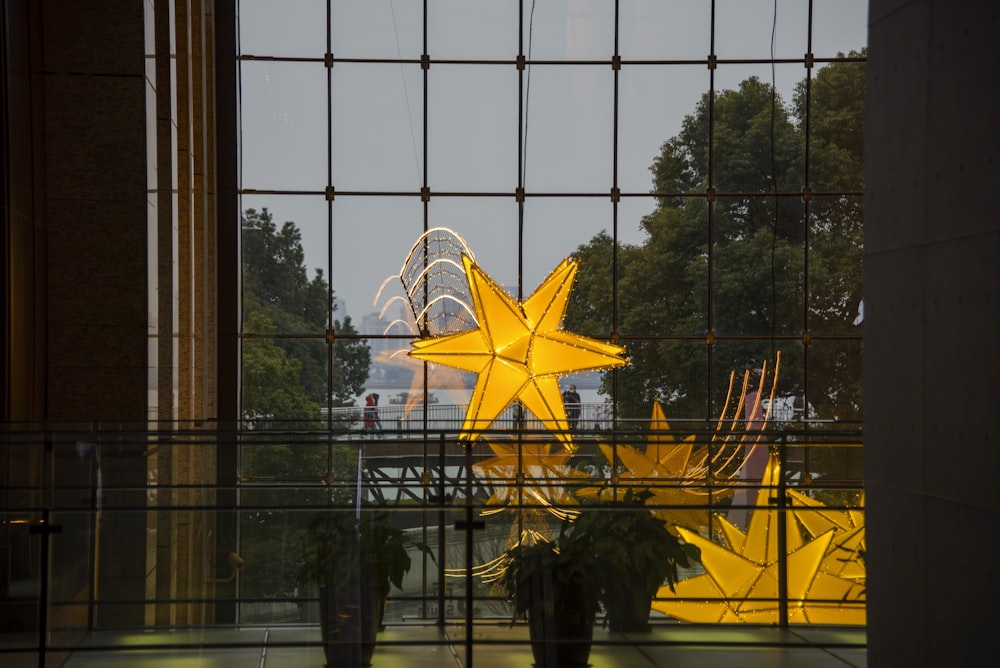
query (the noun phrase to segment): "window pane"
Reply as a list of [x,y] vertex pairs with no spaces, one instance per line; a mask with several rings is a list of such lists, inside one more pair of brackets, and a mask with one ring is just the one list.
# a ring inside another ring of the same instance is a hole
[[493,59],[513,61],[518,53],[518,2],[498,2],[494,0],[428,0],[428,51],[432,58],[439,59]]
[[624,60],[665,60],[692,59],[705,60],[710,53],[711,21],[711,4],[702,0],[623,0],[620,4],[620,19],[619,53]]
[[649,236],[644,227],[644,220],[657,209],[657,201],[654,197],[623,197],[618,204],[618,232],[620,244],[637,245],[644,243]]
[[485,191],[514,193],[517,186],[517,90],[518,82],[517,71],[513,66],[434,65],[429,72],[428,131],[429,182],[432,191],[457,192]]
[[742,84],[752,77],[765,86],[770,87],[773,79],[779,97],[778,101],[780,106],[789,107],[794,100],[795,86],[805,78],[807,71],[802,64],[779,63],[774,66],[773,73],[770,65],[723,64],[718,66],[715,77],[715,87],[717,95],[726,90],[740,90]]
[[862,417],[862,374],[863,348],[861,340],[821,340],[811,342],[808,352],[808,367],[806,399],[809,419],[848,421],[860,421]]
[[243,368],[242,383],[242,401],[244,418],[262,423],[260,428],[268,428],[282,421],[289,428],[320,428],[321,408],[325,406],[328,388],[326,346],[322,339],[293,338],[268,335],[267,328],[260,326],[262,313],[254,312],[248,316],[245,331],[250,334],[265,335],[244,339],[242,349]]
[[[567,2],[552,2],[526,3],[523,21],[525,34],[531,37],[530,49],[527,45],[525,50],[532,60],[590,60],[597,59],[609,61],[613,53],[614,3],[598,0],[571,0]],[[533,7],[533,12],[526,9],[529,5]]]
[[527,191],[561,192],[611,192],[612,179],[613,115],[613,73],[610,67],[584,66],[534,66],[530,72],[530,92],[527,96],[525,155],[525,186]]
[[329,265],[327,243],[327,204],[324,198],[318,195],[305,196],[295,195],[242,195],[241,200],[241,211],[252,209],[259,212],[266,208],[278,230],[286,223],[291,222],[299,234],[302,249],[304,254],[302,264],[306,271],[307,278],[312,279],[320,269],[325,276],[329,277]]
[[748,336],[795,334],[802,332],[804,291],[801,284],[804,268],[804,250],[802,238],[802,207],[798,199],[780,198],[778,204],[780,213],[777,223],[774,216],[775,201],[773,197],[720,197],[716,207],[715,243],[712,264],[713,289],[712,302],[716,333],[720,334]]
[[703,420],[711,417],[707,414],[708,362],[708,348],[703,340],[662,340],[637,338],[624,341],[630,362],[629,366],[618,371],[619,410],[621,415],[631,420],[648,421],[651,415],[653,401],[658,399],[667,415],[673,420]]
[[623,276],[619,289],[622,333],[629,335],[693,336],[703,337],[708,327],[708,203],[702,198],[686,198],[667,203],[643,219],[649,236],[644,244],[624,256]]
[[331,0],[331,28],[333,53],[339,58],[399,59],[418,60],[423,52],[422,44],[423,18],[423,0],[392,0],[388,2],[373,2],[369,0]]
[[813,0],[813,53],[818,58],[830,58],[840,53],[847,54],[851,51],[859,51],[867,45],[868,0]]
[[[343,196],[333,202],[333,263],[331,274],[334,291],[345,302],[347,313],[359,321],[364,314],[380,311],[387,296],[377,299],[384,283],[394,287],[399,285],[398,275],[411,247],[423,231],[423,208],[417,197],[392,197],[376,198]],[[388,287],[383,290],[386,296],[391,294]]]
[[517,231],[517,204],[513,198],[490,198],[436,197],[431,200],[429,208],[430,227],[448,227],[465,240],[481,268],[495,281],[513,295],[517,296],[517,250],[519,241]]
[[326,72],[322,64],[277,62],[244,62],[241,67],[242,120],[243,124],[241,166],[242,188],[292,190],[323,190],[327,180],[326,129]]
[[863,295],[863,247],[862,196],[814,197],[810,220],[809,290],[809,328],[817,333],[860,336],[863,315],[861,310]]
[[709,85],[709,71],[702,65],[669,67],[623,66],[619,76],[618,163],[618,185],[622,192],[649,192],[655,188],[651,170],[664,142],[680,134],[685,117],[694,115],[699,101],[707,94]]
[[[558,265],[561,261],[575,252],[580,246],[590,243],[597,234],[603,232],[610,236],[613,210],[610,198],[540,198],[529,198],[524,207],[524,276],[525,297],[529,295]],[[595,271],[594,263],[589,263],[579,271]],[[610,329],[601,335],[606,336],[610,334]]]
[[418,65],[341,63],[335,67],[332,76],[332,141],[333,185],[339,191],[399,191],[418,192],[422,182],[422,162],[419,156],[422,145],[423,110],[421,73]]
[[279,3],[272,0],[239,0],[239,44],[242,54],[261,56],[305,57],[322,58],[326,50],[326,0],[297,0],[293,2]]
[[808,0],[801,0],[790,2],[775,2],[771,0],[717,0],[715,13],[716,23],[716,53],[720,59],[767,59],[773,57],[779,59],[797,58],[802,59],[807,50],[808,20]]

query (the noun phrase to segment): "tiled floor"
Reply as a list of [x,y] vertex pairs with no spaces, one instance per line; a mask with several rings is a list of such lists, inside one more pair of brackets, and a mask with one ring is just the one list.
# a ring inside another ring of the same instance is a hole
[[[751,668],[866,668],[866,634],[863,628],[798,627],[787,629],[734,626],[704,626],[677,624],[657,626],[651,633],[623,634],[597,628],[589,661],[594,668],[707,668],[728,667]],[[222,630],[214,629],[184,631],[92,634],[81,648],[70,654],[52,652],[47,665],[68,668],[162,667],[176,668],[323,668],[325,662],[316,627],[301,628],[279,627]],[[381,633],[373,662],[374,668],[522,668],[533,664],[526,627],[503,624],[478,624],[473,627],[471,657],[467,650],[465,626],[391,626]],[[38,666],[37,654],[0,654],[0,663],[8,668]]]

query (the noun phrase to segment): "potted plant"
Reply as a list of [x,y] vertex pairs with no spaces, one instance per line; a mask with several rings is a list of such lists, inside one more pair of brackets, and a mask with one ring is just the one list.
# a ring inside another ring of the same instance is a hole
[[310,522],[303,537],[303,559],[297,579],[300,586],[317,585],[319,591],[321,633],[328,668],[339,666],[370,666],[378,632],[382,624],[387,596],[392,586],[401,588],[403,576],[412,568],[409,548],[415,547],[428,554],[427,547],[410,539],[400,528],[390,526],[388,512],[372,509],[357,510],[347,508],[322,513]]
[[628,488],[620,500],[599,502],[588,507],[574,521],[576,530],[591,536],[590,544],[601,578],[601,599],[606,611],[608,625],[611,630],[633,632],[650,630],[649,619],[652,599],[663,584],[668,585],[672,592],[678,579],[678,567],[686,568],[701,558],[698,546],[685,543],[646,507],[645,502],[654,495],[648,490],[635,490]]
[[552,542],[543,541],[517,545],[505,554],[505,568],[496,581],[512,606],[514,617],[527,617],[535,667],[558,668],[588,665],[594,625],[600,602],[600,577],[591,544],[591,535],[564,521],[557,539]]

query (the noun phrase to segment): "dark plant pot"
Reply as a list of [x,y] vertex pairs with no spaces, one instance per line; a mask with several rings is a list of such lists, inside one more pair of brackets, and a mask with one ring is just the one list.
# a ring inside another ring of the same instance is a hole
[[608,604],[608,625],[610,630],[617,632],[651,632],[652,626],[648,623],[651,610],[651,600],[655,593],[638,586],[620,588],[617,593],[618,597],[616,601]]
[[369,580],[358,583],[354,586],[339,589],[329,586],[321,586],[319,590],[321,635],[324,646],[327,668],[353,668],[370,666],[383,616],[385,601],[375,595],[374,588]]
[[594,620],[581,620],[578,615],[543,615],[531,614],[529,618],[529,627],[534,664],[538,668],[567,668],[588,666],[593,634]]
[[557,585],[558,578],[541,578],[535,577],[531,605],[528,613],[529,631],[535,668],[563,668],[588,666],[598,602],[582,600],[573,589],[573,585]]

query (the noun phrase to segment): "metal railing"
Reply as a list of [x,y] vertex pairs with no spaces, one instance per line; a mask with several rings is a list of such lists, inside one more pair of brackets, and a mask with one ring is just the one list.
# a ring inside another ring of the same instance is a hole
[[[585,405],[571,454],[551,434],[503,415],[473,448],[455,441],[464,407],[434,406],[434,431],[401,427],[377,438],[361,429],[283,429],[280,425],[156,424],[130,425],[6,425],[0,435],[3,570],[0,607],[3,612],[0,654],[38,656],[42,666],[47,654],[98,647],[101,633],[139,629],[220,628],[317,624],[317,593],[296,581],[305,527],[319,513],[355,513],[357,505],[389,507],[393,523],[431,551],[412,550],[413,566],[386,608],[386,624],[464,625],[469,634],[474,625],[509,620],[511,612],[502,595],[477,576],[524,529],[555,531],[560,513],[575,510],[582,492],[618,493],[632,486],[659,492],[647,507],[666,518],[696,512],[708,518],[705,537],[724,545],[729,525],[749,535],[752,513],[775,513],[772,562],[767,577],[775,577],[777,592],[732,592],[757,608],[773,610],[776,625],[811,623],[797,613],[807,604],[823,610],[864,608],[863,539],[853,541],[854,599],[805,599],[789,589],[788,553],[807,536],[812,520],[845,523],[838,531],[863,530],[860,432],[855,425],[796,423],[793,427],[745,433],[735,426],[673,421],[674,431],[651,433],[641,421],[611,428],[594,421],[596,407]],[[624,456],[686,442],[707,455],[707,471],[700,480],[636,467]],[[735,470],[755,444],[779,462],[782,473],[767,485]],[[714,598],[700,595],[694,603],[739,609],[723,592]],[[382,409],[383,422],[406,415],[395,406]],[[675,624],[685,620],[657,613],[656,623]],[[683,575],[693,578],[706,573],[702,563]]]

